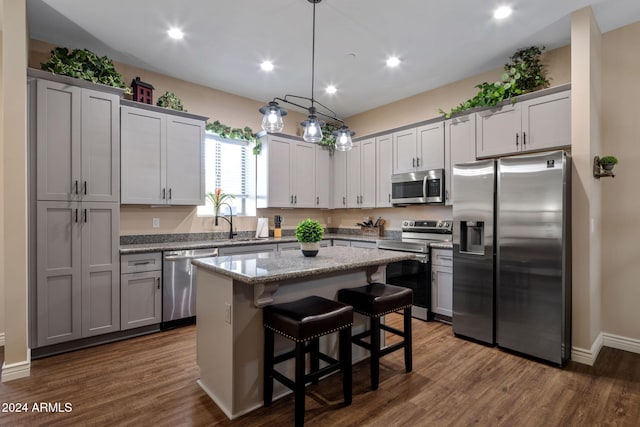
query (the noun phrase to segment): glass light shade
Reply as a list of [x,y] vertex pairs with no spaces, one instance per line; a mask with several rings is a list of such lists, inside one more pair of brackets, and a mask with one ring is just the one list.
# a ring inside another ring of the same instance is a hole
[[301,123],[304,128],[304,132],[303,137],[304,141],[314,143],[320,142],[322,140],[323,136],[321,128],[323,122],[317,119],[317,117],[313,115],[310,115],[307,120]]
[[262,123],[262,128],[266,131],[271,133],[275,132],[279,132],[283,130],[284,126],[281,109],[277,105],[271,105],[272,103],[267,107],[262,107],[265,109],[263,118]]
[[336,138],[335,150],[340,151],[350,151],[353,147],[352,137],[355,133],[349,130],[347,126],[343,126],[338,130],[333,132],[333,134]]

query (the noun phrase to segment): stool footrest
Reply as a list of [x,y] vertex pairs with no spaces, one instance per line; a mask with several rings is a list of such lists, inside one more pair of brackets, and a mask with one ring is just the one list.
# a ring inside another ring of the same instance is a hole
[[380,329],[390,332],[396,335],[401,337],[405,337],[405,333],[402,331],[398,329],[392,327],[385,324],[380,324]]
[[405,344],[404,342],[400,342],[385,347],[380,349],[380,357],[381,357],[399,349],[403,348]]

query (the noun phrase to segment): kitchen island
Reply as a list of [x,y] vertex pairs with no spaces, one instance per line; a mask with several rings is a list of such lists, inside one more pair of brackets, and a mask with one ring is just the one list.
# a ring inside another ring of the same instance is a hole
[[[323,247],[317,257],[306,258],[298,251],[236,255],[194,260],[193,264],[197,266],[197,289],[196,316],[197,361],[200,371],[199,384],[231,420],[263,406],[262,378],[263,374],[263,344],[262,307],[268,304],[286,302],[314,295],[336,300],[337,291],[342,288],[362,286],[369,282],[384,281],[384,265],[412,258],[410,254],[382,250],[345,247]],[[323,352],[337,354],[337,338],[330,335],[320,339]],[[291,342],[276,335],[275,352],[280,353],[291,347]],[[355,315],[353,333],[365,330],[365,318]],[[290,391],[276,381],[273,395],[276,399]],[[288,361],[279,366],[280,371],[293,377],[293,364]],[[353,351],[354,362],[368,355],[357,346]]]

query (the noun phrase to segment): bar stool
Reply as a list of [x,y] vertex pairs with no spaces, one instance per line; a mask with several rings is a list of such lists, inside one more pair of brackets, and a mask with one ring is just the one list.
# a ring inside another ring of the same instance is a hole
[[[412,372],[412,347],[411,308],[413,297],[413,291],[408,288],[379,283],[372,283],[361,287],[340,289],[338,293],[338,300],[353,307],[355,311],[366,316],[370,317],[370,330],[352,336],[353,343],[370,351],[371,365],[370,371],[372,391],[379,387],[379,358],[404,347],[404,359],[406,372]],[[404,331],[380,323],[380,317],[393,312],[397,312],[404,309]],[[380,333],[382,329],[404,338],[401,342],[380,348]],[[370,337],[370,342],[363,341],[365,337]]]
[[[349,406],[352,401],[352,383],[351,328],[353,321],[353,307],[317,296],[311,296],[296,301],[266,306],[263,310],[264,338],[264,406],[270,406],[272,399],[274,378],[294,392],[295,404],[295,426],[304,426],[305,398],[305,385],[310,382],[317,384],[320,377],[338,370],[342,371],[344,403]],[[319,351],[319,337],[339,331],[339,361]],[[295,350],[276,356],[274,354],[274,333],[277,333],[295,342]],[[293,381],[274,369],[275,365],[295,357],[295,377]],[[305,354],[310,352],[310,373],[305,375]],[[329,364],[320,369],[320,359]]]

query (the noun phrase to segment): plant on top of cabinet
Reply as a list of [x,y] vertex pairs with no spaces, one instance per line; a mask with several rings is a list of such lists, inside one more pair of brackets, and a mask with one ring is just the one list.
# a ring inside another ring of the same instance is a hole
[[180,98],[172,92],[167,91],[162,95],[158,99],[156,105],[160,107],[169,108],[178,111],[188,112],[184,107]]
[[41,63],[41,68],[52,73],[76,78],[119,88],[125,89],[125,93],[131,94],[131,88],[127,87],[122,79],[122,75],[116,70],[112,60],[106,56],[100,57],[91,51],[86,49],[76,49],[69,51],[69,49],[62,47],[57,47],[51,50],[51,55],[47,62]]
[[504,65],[504,72],[498,81],[491,83],[484,82],[475,86],[479,90],[476,96],[462,103],[447,113],[441,109],[439,111],[448,119],[454,114],[476,107],[494,106],[507,99],[511,99],[516,96],[548,87],[549,82],[545,75],[545,71],[540,59],[544,47],[531,46],[533,47],[518,49],[510,58],[512,62]]

